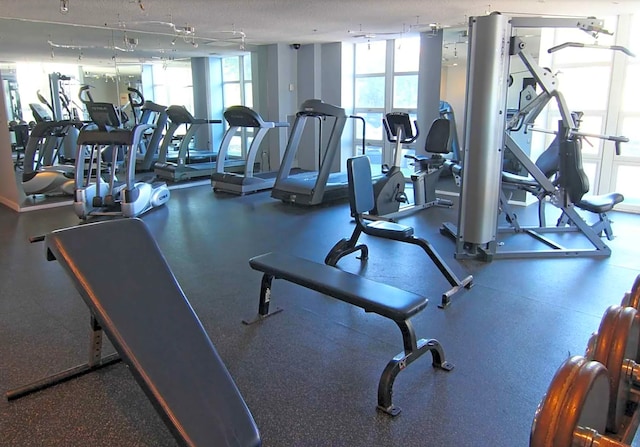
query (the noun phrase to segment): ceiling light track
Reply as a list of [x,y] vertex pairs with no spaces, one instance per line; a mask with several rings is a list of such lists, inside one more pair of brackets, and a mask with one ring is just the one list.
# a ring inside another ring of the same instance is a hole
[[[195,37],[195,26],[187,26],[183,27],[176,27],[177,32],[163,32],[142,30],[140,29],[127,28],[127,32],[153,36],[164,36],[173,38],[177,35],[180,37],[189,37],[189,43],[194,42],[198,43],[210,44],[221,41],[227,41],[240,40],[240,50],[244,51],[246,43],[246,35],[243,31],[234,29],[229,31],[225,30],[219,31],[209,31],[209,34],[215,35],[217,34],[226,35],[231,34],[231,37],[225,38]],[[20,22],[47,25],[55,25],[89,29],[112,31],[122,31],[125,23],[121,22],[116,26],[105,24],[104,26],[92,25],[85,25],[47,20],[30,19],[11,17],[0,17],[0,20],[11,20]],[[146,22],[149,23],[166,23],[172,25],[170,22]]]
[[130,52],[135,51],[131,48],[124,48],[117,45],[107,46],[84,45],[70,44],[61,44],[48,40],[48,43],[52,49],[52,55],[54,48],[59,49],[83,50],[90,49],[99,49],[116,50],[122,52]]

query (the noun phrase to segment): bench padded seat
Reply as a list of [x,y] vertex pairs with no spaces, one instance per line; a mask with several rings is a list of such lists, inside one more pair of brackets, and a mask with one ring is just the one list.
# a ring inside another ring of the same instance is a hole
[[46,236],[49,259],[56,258],[72,279],[87,305],[180,445],[191,446],[259,446],[261,442],[256,425],[239,391],[177,281],[154,239],[143,222],[137,219],[122,219],[94,223],[56,231]]
[[428,303],[428,298],[384,284],[329,266],[282,253],[276,253],[272,252],[252,258],[249,262],[252,268],[278,278],[284,279],[302,286],[325,294],[362,308],[366,311],[373,312],[396,321],[405,321],[426,307]]
[[601,195],[584,195],[581,200],[576,203],[576,206],[587,211],[595,213],[605,213],[611,210],[615,205],[624,201],[624,197],[621,193],[612,193]]
[[364,228],[364,233],[376,237],[380,237],[394,240],[403,241],[413,236],[414,235],[414,231],[413,227],[383,220],[379,220],[368,223]]

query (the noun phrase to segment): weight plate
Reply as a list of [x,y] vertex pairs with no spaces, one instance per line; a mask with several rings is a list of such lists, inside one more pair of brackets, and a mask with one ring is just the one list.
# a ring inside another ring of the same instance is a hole
[[623,308],[619,306],[610,306],[605,312],[603,316],[597,332],[597,337],[594,349],[593,350],[593,357],[589,360],[594,360],[606,365],[608,360],[610,346],[612,345],[612,339],[613,339],[619,313]]
[[609,401],[609,378],[606,368],[600,363],[588,360],[579,356],[575,356],[568,359],[563,363],[554,376],[546,394],[537,409],[532,426],[530,441],[530,447],[565,447],[572,444],[573,434],[578,426],[591,428],[601,433],[605,431]]
[[626,359],[630,359],[634,360],[637,356],[640,342],[640,325],[638,319],[638,312],[633,308],[627,307],[625,308],[620,308],[610,345],[608,358],[605,364],[609,372],[611,385],[610,405],[607,429],[613,433],[617,433],[621,427],[626,405],[631,393],[631,384],[628,380],[624,379],[623,364]]
[[631,290],[628,294],[628,298],[626,306],[632,307],[640,311],[640,275],[638,275],[635,280]]

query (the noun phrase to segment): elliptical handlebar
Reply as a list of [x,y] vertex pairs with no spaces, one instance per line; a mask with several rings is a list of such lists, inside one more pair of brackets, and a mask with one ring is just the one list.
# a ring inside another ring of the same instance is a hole
[[140,118],[136,109],[140,109],[144,104],[145,100],[143,94],[137,89],[129,86],[127,89],[129,94],[127,94],[132,113],[134,120],[134,125],[140,124],[139,120]]
[[144,97],[142,93],[137,89],[132,87],[127,87],[128,93],[128,98],[132,108],[137,108],[141,107],[144,103]]
[[79,90],[78,96],[80,100],[83,104],[87,104],[92,103],[94,102],[93,98],[89,90],[93,87],[92,86],[87,84],[88,85],[82,85]]
[[47,107],[51,112],[52,113],[52,117],[53,119],[54,111],[53,107],[45,97],[41,94],[40,90],[38,90],[37,93],[37,97],[39,101],[43,104],[47,106]]

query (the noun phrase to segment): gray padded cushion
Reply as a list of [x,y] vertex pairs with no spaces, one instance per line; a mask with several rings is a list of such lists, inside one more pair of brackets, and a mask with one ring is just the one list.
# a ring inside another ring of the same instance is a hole
[[620,203],[624,200],[624,196],[622,194],[613,192],[608,194],[591,196],[583,196],[581,200],[575,204],[579,208],[595,213],[605,213],[611,210],[616,204]]
[[256,425],[240,393],[190,304],[183,293],[163,255],[144,223],[136,218],[94,223],[56,231],[46,237],[47,248],[69,274],[86,303],[150,400],[180,444],[188,446],[259,446],[261,442]]
[[539,187],[540,184],[533,178],[531,177],[522,176],[504,171],[502,173],[502,179],[503,185],[527,186],[528,187]]
[[376,313],[396,321],[403,321],[425,308],[428,303],[428,299],[419,295],[340,270],[340,269],[282,253],[268,253],[250,259],[250,266],[254,269],[317,291],[362,308],[366,311]]
[[402,241],[412,237],[414,233],[413,227],[391,222],[381,220],[379,221],[374,221],[366,225],[363,230],[367,234],[373,236]]

